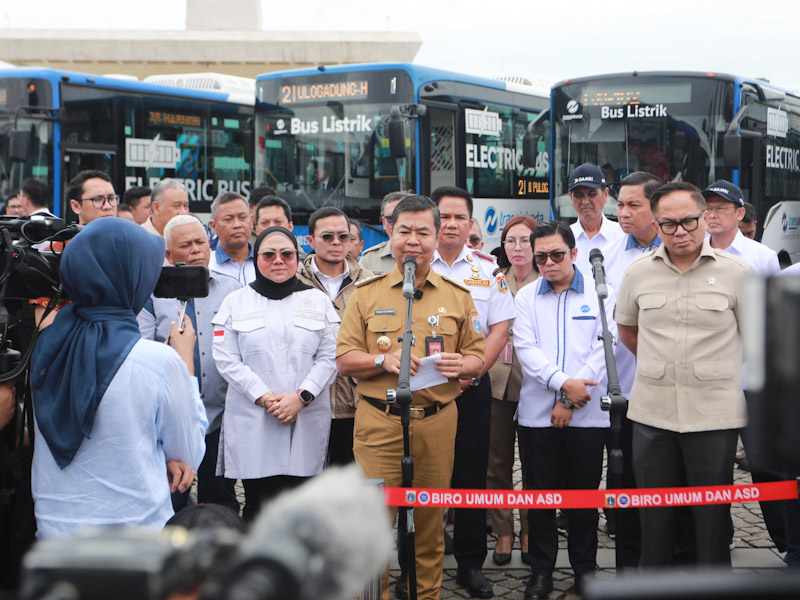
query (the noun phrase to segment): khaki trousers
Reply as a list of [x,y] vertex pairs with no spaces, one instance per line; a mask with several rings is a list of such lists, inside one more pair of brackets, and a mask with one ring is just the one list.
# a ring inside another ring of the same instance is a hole
[[[400,417],[386,414],[362,400],[356,411],[353,448],[355,459],[367,477],[384,479],[386,487],[397,487],[402,484],[401,461],[403,454],[403,434]],[[457,424],[457,410],[455,402],[451,402],[436,414],[420,419],[412,419],[409,426],[410,448],[414,463],[414,478],[413,483],[414,487],[448,488],[451,480],[454,456],[454,446]],[[440,598],[444,557],[443,518],[443,508],[416,508],[414,512],[418,598],[436,600]],[[388,564],[383,577],[383,600],[389,600]],[[393,524],[398,510],[391,506],[389,516]]]
[[[486,489],[513,489],[513,470],[515,455],[515,441],[517,434],[517,424],[513,419],[518,406],[517,402],[503,401],[492,399],[490,446]],[[513,509],[489,509],[493,533],[499,536],[514,534],[514,528]],[[520,509],[521,534],[527,535],[528,527],[527,510]],[[520,455],[524,483],[525,464],[520,448]]]

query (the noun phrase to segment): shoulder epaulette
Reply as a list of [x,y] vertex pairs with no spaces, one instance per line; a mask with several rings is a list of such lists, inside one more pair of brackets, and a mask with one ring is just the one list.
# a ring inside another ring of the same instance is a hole
[[470,288],[458,281],[447,276],[441,276],[442,279],[467,292],[470,293]]
[[385,242],[381,242],[375,245],[374,245],[367,249],[362,252],[362,257],[367,254],[370,253],[381,250],[385,245]]
[[373,282],[386,276],[389,272],[384,272],[362,280],[355,283],[355,287],[360,287],[369,283]]
[[507,273],[506,272],[502,267],[498,267],[493,271],[492,275],[495,276],[502,274],[504,275]]
[[496,257],[489,255],[483,253],[479,251],[473,250],[473,254],[477,255],[478,257],[482,258],[491,262],[495,262],[496,261]]

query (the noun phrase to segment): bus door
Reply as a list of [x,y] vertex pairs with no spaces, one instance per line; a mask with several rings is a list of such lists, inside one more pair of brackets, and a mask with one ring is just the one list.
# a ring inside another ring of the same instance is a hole
[[84,170],[98,170],[108,174],[115,183],[115,192],[121,195],[124,190],[118,188],[119,183],[116,178],[117,158],[117,146],[95,144],[89,145],[73,145],[63,144],[62,149],[62,159],[63,169],[62,184],[60,196],[60,216],[66,220],[75,221],[74,216],[65,197],[68,183],[80,172]]
[[458,106],[451,104],[430,101],[422,103],[427,107],[427,115],[422,121],[421,141],[420,145],[421,159],[421,183],[419,193],[429,195],[431,191],[441,186],[457,186],[458,179],[457,166],[459,153],[457,147],[457,125]]

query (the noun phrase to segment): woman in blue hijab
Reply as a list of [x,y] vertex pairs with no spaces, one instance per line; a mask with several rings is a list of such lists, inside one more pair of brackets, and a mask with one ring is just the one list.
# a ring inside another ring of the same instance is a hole
[[133,223],[117,218],[103,218],[92,222],[69,243],[63,254],[60,271],[63,288],[73,303],[62,309],[40,336],[31,358],[31,375],[36,433],[32,475],[32,486],[39,537],[73,534],[80,526],[124,525],[147,526],[160,529],[173,514],[166,466],[168,461],[179,461],[196,470],[202,460],[207,421],[193,373],[194,332],[188,322],[182,335],[174,323],[169,346],[140,338],[136,316],[150,296],[160,275],[164,252],[164,241]]

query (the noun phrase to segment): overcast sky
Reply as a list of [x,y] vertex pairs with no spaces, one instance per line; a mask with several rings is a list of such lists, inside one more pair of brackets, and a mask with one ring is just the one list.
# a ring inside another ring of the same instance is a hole
[[[646,2],[569,0],[565,3],[539,0],[402,0],[393,2],[358,0],[270,0],[263,2],[262,26],[268,30],[415,31],[424,41],[414,63],[480,75],[523,73],[556,80],[594,74],[638,70],[685,70],[721,72],[765,78],[785,87],[800,88],[799,43],[800,0],[659,0]],[[0,28],[136,29],[184,29],[186,14],[186,0],[0,0]]]

